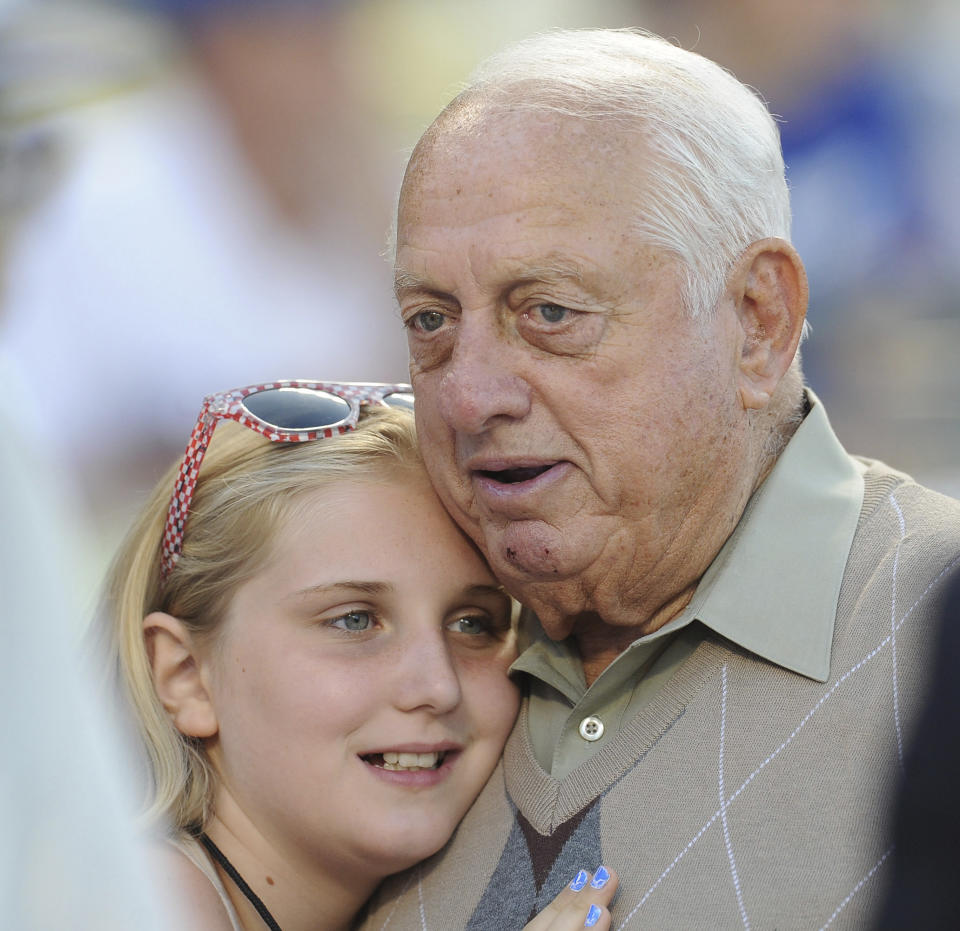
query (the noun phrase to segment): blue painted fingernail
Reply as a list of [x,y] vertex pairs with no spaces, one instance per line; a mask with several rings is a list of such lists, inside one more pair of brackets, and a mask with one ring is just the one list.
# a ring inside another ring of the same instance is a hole
[[584,923],[584,927],[593,927],[598,921],[602,914],[602,909],[598,906],[594,904],[590,908],[588,912]]
[[602,889],[610,878],[610,873],[605,867],[601,866],[596,871],[593,879],[590,884],[593,889]]
[[589,875],[586,871],[581,869],[570,884],[571,890],[578,892],[584,888],[588,880]]

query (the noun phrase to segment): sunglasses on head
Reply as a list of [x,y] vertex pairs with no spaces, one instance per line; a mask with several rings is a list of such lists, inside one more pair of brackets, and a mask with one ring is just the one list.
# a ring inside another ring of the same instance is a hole
[[413,410],[412,387],[406,384],[344,383],[285,380],[235,389],[206,397],[186,449],[172,495],[162,542],[161,577],[165,581],[179,558],[182,549],[184,528],[201,465],[216,426],[222,420],[233,420],[255,431],[273,442],[302,442],[331,437],[356,428],[361,408],[368,405],[379,405]]

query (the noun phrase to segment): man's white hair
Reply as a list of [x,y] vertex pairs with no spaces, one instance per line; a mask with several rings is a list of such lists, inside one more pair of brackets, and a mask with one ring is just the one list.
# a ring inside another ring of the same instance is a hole
[[678,257],[686,273],[684,300],[692,316],[711,312],[719,302],[730,267],[742,251],[753,242],[771,236],[790,238],[790,206],[777,127],[761,98],[716,63],[641,30],[556,30],[524,40],[487,59],[474,73],[467,87],[448,107],[432,128],[441,136],[449,118],[506,111],[552,112],[584,120],[595,120],[639,134],[636,199],[636,228],[646,241]]

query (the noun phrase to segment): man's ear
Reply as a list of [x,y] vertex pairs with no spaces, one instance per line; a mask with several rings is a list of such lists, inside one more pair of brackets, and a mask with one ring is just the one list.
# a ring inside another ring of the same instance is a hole
[[144,619],[143,630],[156,694],[178,730],[186,736],[202,738],[214,736],[218,731],[218,720],[203,679],[201,666],[191,634],[179,619],[163,612],[153,612]]
[[769,238],[754,243],[740,256],[728,280],[728,295],[733,299],[741,330],[738,389],[741,402],[746,409],[762,409],[767,405],[775,389],[793,361],[801,336],[808,302],[808,284],[803,264],[792,245],[783,239]]

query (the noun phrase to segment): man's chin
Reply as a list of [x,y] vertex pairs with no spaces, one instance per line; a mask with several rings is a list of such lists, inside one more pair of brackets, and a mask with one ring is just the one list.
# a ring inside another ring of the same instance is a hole
[[560,640],[569,635],[577,618],[594,608],[590,598],[592,572],[603,549],[602,541],[583,533],[573,534],[541,521],[516,521],[504,527],[484,528],[482,548],[494,573],[510,594],[537,615],[545,632],[553,639]]
[[484,534],[484,548],[495,574],[506,584],[514,580],[521,584],[529,582],[547,582],[564,578],[578,567],[569,566],[570,545],[564,541],[556,528],[541,521],[528,520],[511,522],[504,527],[486,530]]

